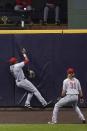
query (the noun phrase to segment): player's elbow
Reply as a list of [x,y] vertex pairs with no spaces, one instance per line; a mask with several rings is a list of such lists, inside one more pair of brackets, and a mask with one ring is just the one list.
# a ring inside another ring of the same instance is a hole
[[26,64],[30,63],[29,62],[29,59],[28,59],[23,62]]

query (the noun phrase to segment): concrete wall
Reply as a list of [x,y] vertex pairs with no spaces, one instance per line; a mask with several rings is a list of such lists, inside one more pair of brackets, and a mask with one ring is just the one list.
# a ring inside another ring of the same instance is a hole
[[68,0],[68,27],[71,28],[87,28],[87,0]]

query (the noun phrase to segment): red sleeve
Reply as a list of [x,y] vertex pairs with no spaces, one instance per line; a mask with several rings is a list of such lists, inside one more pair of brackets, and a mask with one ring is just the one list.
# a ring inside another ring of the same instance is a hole
[[21,0],[16,0],[16,4],[19,5],[21,4]]
[[24,5],[31,5],[32,4],[32,0],[16,0],[16,4],[21,5],[19,4],[23,5],[23,3],[21,2],[23,2],[27,3]]
[[24,64],[28,64],[29,62],[29,60],[24,60]]
[[27,0],[28,4],[31,5],[32,4],[32,0]]

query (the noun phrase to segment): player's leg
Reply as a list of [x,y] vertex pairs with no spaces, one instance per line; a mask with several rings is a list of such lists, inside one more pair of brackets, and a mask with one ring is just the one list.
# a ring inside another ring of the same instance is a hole
[[28,6],[27,5],[26,10],[28,10],[29,14],[28,13],[28,18],[29,24],[33,24],[32,19],[32,6]]
[[58,117],[59,109],[63,106],[67,104],[71,101],[69,96],[66,96],[62,98],[55,104],[53,111],[52,118],[52,123],[57,123],[58,119]]
[[85,118],[80,109],[77,105],[77,103],[75,103],[74,107],[75,111],[82,122],[85,123]]
[[55,24],[59,24],[60,23],[59,16],[59,6],[56,6],[55,9]]
[[48,15],[49,7],[47,5],[44,9],[44,23],[47,23]]
[[33,93],[28,93],[27,98],[25,102],[25,107],[31,108],[30,103],[31,100],[33,96]]
[[33,90],[33,93],[36,97],[38,100],[39,102],[40,100],[40,103],[44,106],[48,105],[47,104],[46,100],[43,98],[41,94],[34,85],[30,82],[29,83],[29,88],[30,86]]
[[34,94],[39,101],[40,101],[43,106],[46,106],[47,104],[46,100],[45,100],[37,89],[29,80],[26,79],[24,80],[20,83],[20,87],[21,87],[32,93],[33,93],[33,96]]

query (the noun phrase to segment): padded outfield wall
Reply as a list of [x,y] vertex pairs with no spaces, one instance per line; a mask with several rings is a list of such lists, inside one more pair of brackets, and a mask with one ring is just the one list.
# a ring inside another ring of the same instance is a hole
[[[30,59],[30,64],[28,65],[23,69],[25,73],[27,78],[31,80],[37,87],[38,89],[47,101],[54,99],[56,99],[61,93],[61,89],[63,80],[66,78],[66,69],[69,67],[74,67],[76,71],[76,76],[80,81],[82,86],[83,94],[84,92],[85,104],[81,105],[83,106],[87,106],[87,30],[0,30],[0,106],[10,106],[8,107],[17,106],[23,106],[26,98],[26,95],[20,105],[18,104],[20,101],[25,92],[23,89],[16,87],[14,79],[11,75],[9,69],[9,65],[8,61],[10,57],[15,56],[17,57],[19,61],[23,61],[23,58],[20,51],[21,48],[26,48],[28,56]],[[35,71],[36,76],[34,79],[30,79],[27,70],[29,68]],[[40,104],[34,97],[31,102],[32,106],[40,106]]]

